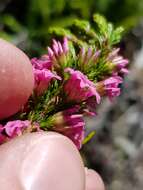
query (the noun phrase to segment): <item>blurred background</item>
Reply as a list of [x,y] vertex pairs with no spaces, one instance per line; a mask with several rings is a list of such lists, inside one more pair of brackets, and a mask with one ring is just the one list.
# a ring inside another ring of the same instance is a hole
[[123,55],[130,59],[130,73],[125,79],[124,87],[122,86],[122,95],[112,103],[105,99],[101,106],[98,109],[98,114],[95,119],[86,119],[87,127],[87,133],[93,130],[96,130],[96,135],[85,145],[81,151],[86,166],[94,169],[98,171],[104,180],[108,190],[143,190],[143,76],[143,0],[89,0],[0,0],[0,37],[10,41],[18,46],[26,52],[30,57],[39,55],[44,51],[49,39],[49,27],[54,26],[67,27],[75,18],[79,18],[91,20],[93,13],[99,13],[103,15],[116,26],[121,25],[126,29],[120,45]]

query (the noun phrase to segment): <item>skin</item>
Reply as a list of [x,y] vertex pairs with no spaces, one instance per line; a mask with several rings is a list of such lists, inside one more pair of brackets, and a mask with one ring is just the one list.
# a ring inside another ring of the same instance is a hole
[[105,190],[105,187],[103,182],[101,178],[98,173],[91,169],[85,168],[86,180],[86,188],[84,189],[89,190]]
[[2,39],[0,39],[0,120],[8,117],[18,112],[27,101],[32,92],[34,84],[34,77],[32,69],[32,66],[28,57],[19,49],[10,43]]
[[100,177],[92,170],[84,169],[83,163],[79,153],[77,149],[70,139],[64,136],[54,132],[49,132],[47,133],[43,132],[38,133],[27,134],[13,140],[0,146],[0,182],[2,190],[8,190],[12,188],[14,190],[63,190],[104,190],[104,186],[102,181]]
[[[20,137],[14,139],[0,146],[0,190],[10,190],[8,189],[16,190],[64,190],[104,190],[104,186],[102,181],[100,177],[96,172],[92,170],[84,169],[84,166],[82,160],[78,151],[74,144],[66,137],[57,133],[51,132],[46,133],[41,131],[40,133],[26,134]],[[29,60],[27,56],[20,50],[14,46],[0,39],[0,75],[1,79],[0,92],[0,119],[5,118],[17,112],[20,107],[24,104],[31,93],[33,86],[33,78],[32,69],[29,65]],[[19,81],[17,82],[11,82],[13,78],[12,75],[11,70],[9,66],[13,66],[16,70],[22,69],[25,74],[23,75],[18,72],[14,81]],[[3,71],[8,69],[7,75],[3,75]],[[19,63],[23,63],[23,67],[19,67]],[[21,79],[23,81],[21,84]]]

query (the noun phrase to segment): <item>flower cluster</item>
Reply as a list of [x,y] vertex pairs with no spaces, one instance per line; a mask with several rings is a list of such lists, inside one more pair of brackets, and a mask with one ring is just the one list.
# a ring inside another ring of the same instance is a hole
[[82,142],[84,138],[84,130],[85,124],[83,119],[83,115],[81,114],[79,114],[79,108],[80,107],[76,106],[69,109],[65,110],[61,112],[59,112],[52,117],[54,117],[53,126],[53,130],[54,130],[61,133],[62,134],[68,137],[74,142],[78,149],[80,149],[82,145]]
[[70,68],[68,68],[64,70],[66,71],[64,72],[69,73],[70,77],[69,78],[65,83],[64,88],[64,90],[67,96],[68,101],[79,102],[81,102],[87,100],[89,98],[94,96],[96,98],[96,102],[99,103],[100,103],[100,95],[99,95],[93,82],[88,79],[86,75],[85,75],[81,72],[77,70],[74,70]]
[[[32,132],[33,126],[36,130],[49,130],[56,131],[70,138],[74,142],[78,149],[81,149],[83,138],[84,140],[85,123],[83,118],[85,113],[91,116],[96,115],[96,108],[102,100],[103,96],[107,96],[111,101],[115,97],[120,95],[120,84],[123,83],[123,74],[127,74],[129,70],[125,67],[128,65],[128,60],[119,55],[119,49],[113,49],[107,56],[101,51],[91,47],[87,48],[82,47],[74,56],[68,56],[71,55],[68,39],[65,37],[62,44],[60,41],[53,40],[52,47],[48,47],[48,52],[40,58],[33,58],[31,61],[33,68],[35,83],[34,93],[37,95],[32,99],[31,97],[29,105],[33,100],[33,105],[37,104],[38,106],[31,107],[23,120],[8,121],[4,126],[0,124],[0,144],[16,136],[22,135],[26,131]],[[49,88],[54,80],[58,82],[53,88]],[[47,99],[50,92],[52,95],[51,99]],[[37,99],[35,102],[35,97],[39,97]],[[52,120],[48,119],[52,117]]]
[[53,41],[52,47],[48,47],[47,50],[48,48],[48,56],[51,62],[55,69],[59,71],[60,70],[64,67],[66,66],[68,59],[68,54],[69,50],[68,41],[66,37],[63,40],[63,45],[60,41],[56,41],[54,38]]
[[46,56],[41,57],[40,59],[34,58],[31,60],[32,66],[33,64],[33,69],[35,80],[35,89],[34,89],[37,95],[41,95],[47,88],[48,90],[49,83],[50,85],[51,80],[61,80],[61,79],[58,75],[51,71],[52,67],[52,63],[49,57],[49,56],[44,55]]
[[78,56],[80,67],[81,65],[81,70],[85,70],[89,67],[90,67],[94,64],[95,64],[98,59],[101,52],[100,50],[95,51],[95,50],[90,47],[89,47],[87,51],[84,47],[82,47]]

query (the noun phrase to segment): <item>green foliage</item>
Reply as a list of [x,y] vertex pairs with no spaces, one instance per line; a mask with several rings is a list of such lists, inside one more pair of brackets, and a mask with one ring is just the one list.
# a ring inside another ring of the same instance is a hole
[[15,33],[17,32],[21,32],[22,28],[22,27],[18,21],[11,15],[7,14],[3,15],[1,19],[2,19],[2,23],[10,30]]
[[92,16],[94,12],[99,12],[100,14],[104,14],[107,18],[113,22],[118,23],[123,23],[123,21],[127,19],[129,20],[134,17],[136,21],[140,18],[141,15],[143,15],[142,11],[143,9],[143,0],[138,1],[130,0],[115,0],[117,1],[111,0],[69,0],[71,1],[65,0],[31,0],[28,5],[29,9],[28,14],[28,22],[30,21],[31,28],[33,25],[35,26],[39,24],[39,22],[36,22],[37,19],[40,20],[41,24],[52,25],[53,21],[56,26],[58,24],[58,20],[57,18],[61,19],[62,17],[63,21],[66,16],[66,23],[68,23],[68,17],[70,22],[71,21],[70,17],[72,16],[86,19],[90,19]]
[[[14,41],[15,39],[15,44],[22,40],[18,36],[23,30],[27,32],[27,37],[24,41],[26,45],[23,46],[31,55],[34,54],[38,55],[42,52],[44,47],[49,43],[49,28],[55,26],[55,33],[59,32],[56,27],[67,27],[72,26],[73,28],[78,30],[80,24],[80,32],[85,33],[86,38],[90,41],[91,44],[96,42],[92,40],[92,36],[99,42],[99,36],[91,29],[89,23],[85,20],[92,20],[92,15],[96,12],[100,13],[94,16],[95,23],[95,27],[100,28],[100,32],[104,33],[104,37],[100,41],[106,41],[106,37],[110,40],[110,44],[115,44],[119,42],[120,38],[118,34],[122,29],[118,27],[116,31],[111,24],[106,25],[106,19],[102,19],[99,15],[100,14],[104,15],[107,19],[116,24],[115,26],[119,24],[124,26],[126,32],[132,27],[136,25],[143,14],[143,0],[138,1],[130,0],[78,0],[19,0],[14,0],[4,1],[0,1],[3,8],[0,14],[1,18],[0,23],[1,29],[0,36],[9,40]],[[72,38],[82,46],[84,41],[80,36],[82,35],[75,33],[72,29]],[[81,19],[83,22],[78,23]],[[98,20],[98,23],[95,21]],[[90,28],[90,30],[87,29]]]
[[[108,55],[112,50],[115,46],[117,44],[120,42],[123,32],[123,28],[121,27],[114,28],[114,26],[110,23],[102,16],[98,14],[94,14],[92,24],[89,22],[85,20],[80,20],[76,19],[67,27],[65,29],[57,27],[51,27],[49,30],[49,36],[59,39],[63,38],[65,35],[73,44],[73,48],[69,48],[74,52],[72,55],[78,54],[80,48],[84,47],[86,51],[85,54],[85,58],[83,59],[87,59],[89,46],[91,48],[93,52],[95,52],[100,49],[101,51],[99,58],[95,61],[91,59],[88,63],[84,64],[82,60],[81,62],[77,56],[77,60],[72,59],[72,57],[70,57],[70,63],[69,61],[70,66],[72,66],[76,69],[80,70],[87,75],[89,79],[95,82],[101,80],[106,76],[110,75],[112,71],[112,69],[109,65],[106,60]],[[76,56],[73,56],[73,58],[76,57]],[[71,60],[73,60],[72,62],[71,64]],[[75,52],[74,51],[75,48]]]
[[123,35],[121,35],[124,30],[122,27],[117,27],[115,30],[112,24],[107,22],[107,20],[102,16],[98,14],[95,14],[93,17],[93,19],[97,26],[97,32],[102,36],[103,36],[102,40],[106,42],[108,40],[109,40],[109,44],[112,45],[116,44],[121,40],[121,36]]
[[107,22],[107,20],[102,16],[98,14],[95,14],[93,17],[93,22],[94,20],[93,28],[90,23],[90,22],[85,20],[81,20],[75,19],[69,26],[64,29],[59,27],[50,27],[49,30],[49,34],[50,36],[60,38],[66,36],[73,42],[79,46],[81,47],[84,46],[89,46],[89,44],[95,48],[104,48],[105,46],[110,49],[113,45],[117,44],[121,39],[122,34],[123,32],[123,28],[121,27],[114,28],[112,24]]
[[50,27],[48,31],[49,33],[49,35],[53,35],[53,37],[56,36],[64,38],[63,37],[63,36],[67,36],[69,38],[73,38],[73,34],[68,30],[64,28],[58,27]]
[[[63,11],[65,3],[65,1],[63,0],[31,0],[28,5],[29,7],[28,19],[29,23],[28,23],[30,27],[32,27],[37,24],[36,20],[34,19],[36,19],[40,20],[41,24],[46,24],[48,20],[49,21],[52,14],[57,14],[62,12],[60,11]],[[31,14],[33,15],[31,18]]]
[[117,27],[113,32],[112,30],[112,34],[109,39],[110,39],[110,43],[114,45],[115,44],[119,43],[121,39],[122,35],[120,34],[122,34],[124,30],[123,27]]

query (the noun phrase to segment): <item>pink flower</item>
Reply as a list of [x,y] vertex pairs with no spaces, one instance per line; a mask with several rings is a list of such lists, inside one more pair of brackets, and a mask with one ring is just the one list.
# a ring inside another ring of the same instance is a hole
[[65,54],[69,51],[68,41],[69,40],[65,37],[63,41],[63,50]]
[[49,56],[53,57],[51,56],[54,56],[52,55],[59,56],[64,53],[65,54],[69,51],[68,42],[67,38],[65,37],[63,41],[63,44],[62,44],[58,41],[54,40],[56,39],[53,40],[52,49],[49,47],[48,48],[49,52]]
[[61,80],[61,78],[50,70],[52,68],[52,64],[51,60],[48,55],[44,55],[39,59],[35,58],[31,59],[31,64],[32,62],[33,69],[35,80],[35,92],[39,95],[41,94],[48,88],[49,84],[53,78],[54,79]]
[[51,69],[52,65],[51,60],[50,61],[49,56],[45,55],[40,58],[41,59],[36,58],[32,58],[31,61],[31,62],[33,66],[33,68],[41,70],[44,69]]
[[125,60],[122,56],[118,56],[111,61],[117,66],[117,71],[118,69],[121,73],[126,74],[128,74],[129,71],[128,70],[126,67],[128,64],[129,62],[126,58]]
[[123,58],[122,56],[118,55],[118,53],[120,49],[118,48],[119,49],[114,49],[109,55],[107,59],[107,61],[111,61],[115,66],[115,70],[123,74],[128,74],[128,72],[129,72],[127,68],[126,68],[129,62],[128,60]]
[[58,132],[59,132],[68,137],[72,140],[79,150],[81,148],[83,139],[84,139],[84,131],[85,123],[83,119],[83,115],[78,113],[79,112],[79,108],[80,107],[76,106],[70,109],[65,110],[54,115],[54,120],[55,118],[53,129]]
[[67,64],[67,56],[69,55],[67,55],[69,51],[68,41],[66,37],[65,37],[62,44],[61,42],[55,40],[54,38],[53,42],[52,47],[48,47],[48,56],[50,59],[55,68],[57,69],[61,68],[59,67],[62,66],[66,64]]
[[16,121],[9,121],[4,127],[5,131],[8,136],[12,138],[13,137],[17,136],[22,135],[23,130],[26,129],[31,126],[31,122],[27,120],[23,121],[19,120],[14,120]]
[[83,63],[85,62],[88,63],[90,61],[96,61],[96,60],[99,56],[101,51],[100,50],[96,51],[95,51],[91,48],[90,48],[86,51],[84,47],[82,48],[81,49],[79,55],[79,59],[80,57]]
[[107,60],[112,61],[115,57],[116,59],[116,57],[118,54],[120,50],[120,48],[117,48],[113,49],[113,51],[109,53]]
[[87,99],[86,104],[86,108],[83,110],[85,115],[88,116],[93,116],[97,115],[96,110],[97,105],[95,97],[91,97]]
[[43,70],[37,69],[33,69],[35,78],[35,92],[39,95],[41,94],[48,88],[49,84],[51,81],[52,80],[54,79],[61,80],[61,79],[62,78],[57,75],[51,72],[50,70],[46,69],[41,69]]
[[121,84],[123,81],[121,77],[117,76],[112,76],[114,77],[110,77],[103,81],[106,95],[108,96],[111,101],[113,97],[118,96],[120,95],[120,91],[119,84]]
[[99,51],[96,51],[91,48],[90,48],[86,51],[84,47],[83,48],[82,47],[78,56],[79,60],[79,64],[80,64],[82,70],[84,70],[88,68],[93,64],[95,64],[99,56],[101,51],[97,50]]
[[84,74],[77,70],[74,70],[70,68],[66,68],[65,71],[66,72],[70,74],[69,78],[66,82],[64,86],[64,89],[67,96],[67,98],[69,101],[78,102],[82,102],[86,100],[90,97],[93,97],[93,95],[96,99],[97,104],[101,103],[100,102],[100,95],[99,95],[93,82],[88,79]]

